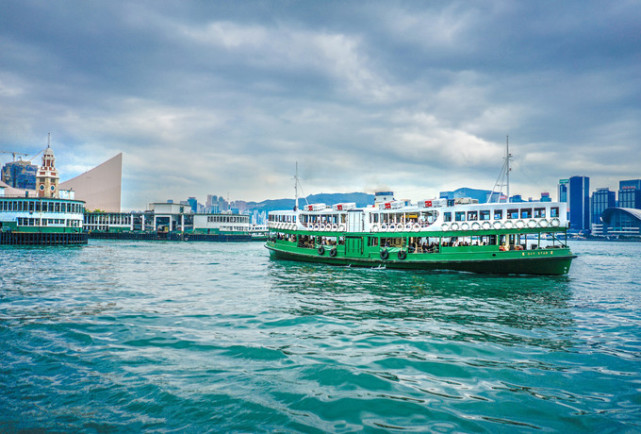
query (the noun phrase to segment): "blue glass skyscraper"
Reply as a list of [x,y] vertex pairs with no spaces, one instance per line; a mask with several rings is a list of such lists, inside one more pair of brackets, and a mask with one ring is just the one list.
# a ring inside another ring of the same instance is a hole
[[604,235],[604,227],[601,218],[604,211],[609,208],[614,208],[616,205],[616,201],[615,192],[608,189],[610,188],[600,188],[592,195],[591,204],[591,227],[593,235]]
[[618,206],[621,208],[626,208],[641,209],[641,178],[636,180],[628,180],[620,181],[619,186],[619,202]]
[[579,231],[590,231],[590,208],[589,185],[589,177],[583,176],[574,176],[569,179],[568,186],[568,209],[570,224],[570,230]]

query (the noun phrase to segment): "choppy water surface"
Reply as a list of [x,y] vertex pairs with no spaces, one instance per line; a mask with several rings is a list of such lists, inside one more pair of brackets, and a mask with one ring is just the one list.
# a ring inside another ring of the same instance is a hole
[[262,244],[91,241],[86,247],[0,247],[0,432],[40,429],[47,431],[303,431],[307,432],[392,431],[481,432],[512,431],[641,431],[641,243],[580,242],[571,247],[580,255],[567,277],[503,277],[462,274],[339,268],[270,260]]

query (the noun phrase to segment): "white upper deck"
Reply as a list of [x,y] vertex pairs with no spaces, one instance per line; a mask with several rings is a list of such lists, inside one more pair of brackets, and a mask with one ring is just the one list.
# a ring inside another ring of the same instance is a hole
[[276,211],[270,213],[268,226],[273,229],[361,232],[398,231],[418,231],[479,230],[523,228],[564,228],[568,227],[567,216],[567,203],[557,202],[484,203],[480,204],[471,200],[459,199],[453,205],[445,199],[431,199],[417,202],[388,200],[380,201],[369,207],[357,208],[354,203],[336,205],[329,207],[323,204],[314,204],[295,211]]

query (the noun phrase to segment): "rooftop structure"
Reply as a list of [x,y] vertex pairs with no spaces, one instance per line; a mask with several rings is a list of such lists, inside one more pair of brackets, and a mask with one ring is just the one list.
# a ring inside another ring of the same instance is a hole
[[101,210],[113,212],[119,212],[121,208],[122,161],[122,153],[119,154],[96,167],[76,177],[66,181],[60,184],[60,189],[73,190],[75,193],[75,198],[86,202],[85,209],[92,210]]

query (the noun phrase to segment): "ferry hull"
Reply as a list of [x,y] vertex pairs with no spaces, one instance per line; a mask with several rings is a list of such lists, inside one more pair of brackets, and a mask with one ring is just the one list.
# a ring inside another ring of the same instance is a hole
[[88,243],[88,239],[87,234],[75,232],[76,233],[47,232],[2,232],[0,235],[0,244],[5,245],[80,245]]
[[[557,249],[541,251],[534,251],[534,255],[529,252],[501,252],[493,256],[479,255],[475,258],[468,255],[448,255],[445,259],[443,255],[435,254],[428,258],[428,254],[410,255],[404,260],[393,258],[386,260],[374,258],[332,257],[327,254],[323,255],[306,254],[299,252],[280,250],[271,246],[267,245],[272,257],[277,259],[318,263],[340,266],[366,267],[371,268],[382,267],[392,269],[422,270],[429,271],[454,271],[487,274],[498,274],[563,275],[569,272],[571,261],[577,256],[571,255],[567,249]],[[423,256],[423,258],[417,258],[411,256]]]

